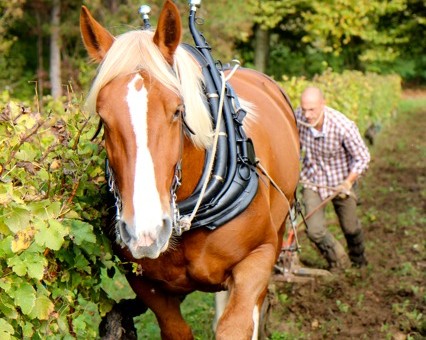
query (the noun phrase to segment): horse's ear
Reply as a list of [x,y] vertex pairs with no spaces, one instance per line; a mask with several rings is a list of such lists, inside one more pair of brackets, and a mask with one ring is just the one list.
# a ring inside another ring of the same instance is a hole
[[167,0],[164,5],[159,18],[157,28],[153,39],[154,43],[158,46],[161,52],[169,64],[173,66],[173,58],[175,51],[179,44],[181,39],[182,29],[182,25],[180,15],[178,10],[175,4],[171,0]]
[[80,16],[80,28],[83,41],[89,56],[98,62],[102,61],[115,39],[113,35],[95,20],[92,16],[89,10],[84,6],[82,6]]

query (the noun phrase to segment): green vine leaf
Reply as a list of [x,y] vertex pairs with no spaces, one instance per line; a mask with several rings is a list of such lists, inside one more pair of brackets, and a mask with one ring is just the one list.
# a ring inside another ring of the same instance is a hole
[[45,269],[47,265],[47,261],[45,257],[41,254],[36,252],[32,252],[26,251],[28,252],[25,252],[21,255],[20,256],[25,264],[27,269],[28,276],[37,280],[41,280],[43,278],[44,272]]
[[27,228],[29,224],[31,217],[27,208],[13,203],[10,206],[5,217],[4,218],[4,222],[10,230],[14,233],[16,233],[23,229]]
[[13,183],[9,182],[10,183],[1,183],[0,181],[0,205],[6,205],[12,201],[13,193]]
[[15,333],[12,325],[6,320],[2,318],[0,318],[0,338],[5,340],[12,339],[12,335]]
[[17,319],[18,317],[18,313],[14,304],[14,301],[9,295],[5,294],[0,294],[1,303],[0,304],[0,314],[3,314],[8,320]]
[[27,267],[26,265],[19,256],[17,256],[17,255],[13,257],[8,259],[7,263],[9,267],[11,267],[14,273],[19,276],[23,276],[26,275],[27,271]]
[[15,298],[15,304],[21,308],[23,314],[28,315],[29,315],[32,309],[34,308],[36,299],[36,293],[34,289],[30,284],[26,282],[22,282],[18,288],[16,290],[14,294]]
[[35,240],[38,245],[46,247],[53,250],[59,250],[64,242],[64,238],[69,232],[68,228],[64,226],[56,220],[50,219],[47,224],[39,221],[36,225],[38,232],[35,236]]
[[34,146],[33,144],[26,142],[20,147],[20,148],[18,152],[15,155],[16,159],[23,161],[30,162],[34,161],[37,156],[39,152]]
[[108,297],[112,299],[118,303],[121,299],[135,299],[136,295],[131,288],[127,280],[123,274],[116,267],[115,269],[113,277],[109,277],[108,272],[106,268],[101,268],[101,287],[108,295]]
[[33,215],[38,217],[40,219],[51,219],[55,218],[60,214],[61,206],[61,202],[51,202],[51,201],[46,199],[46,200],[31,202],[28,204],[28,208],[32,213]]
[[72,220],[71,223],[70,234],[71,238],[75,244],[80,245],[84,242],[92,243],[96,243],[96,237],[94,233],[93,232],[93,226],[88,223],[78,220]]

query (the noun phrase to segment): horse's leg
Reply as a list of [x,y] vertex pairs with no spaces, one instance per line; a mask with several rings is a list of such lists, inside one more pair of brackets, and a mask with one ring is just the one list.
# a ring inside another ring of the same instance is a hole
[[194,339],[191,329],[182,316],[180,309],[181,300],[179,296],[172,295],[168,295],[150,282],[138,277],[132,275],[128,275],[127,279],[138,297],[142,300],[145,305],[152,310],[155,315],[161,331],[161,338],[164,340],[190,340]]
[[215,315],[213,323],[213,331],[216,332],[217,325],[218,321],[223,313],[229,299],[229,291],[221,291],[216,293],[215,294]]
[[271,244],[264,244],[254,251],[234,267],[228,286],[230,291],[229,301],[221,318],[218,323],[216,335],[216,339],[246,339],[257,338],[257,334],[254,334],[255,328],[258,328],[259,318],[261,307],[266,294],[269,281],[276,254],[276,248]]
[[147,308],[138,298],[131,300],[123,300],[113,306],[113,308],[103,319],[99,328],[101,339],[106,340],[136,340],[137,338],[136,331],[133,320],[134,317],[146,312]]
[[269,335],[270,335],[267,328],[268,326],[269,316],[271,312],[272,306],[272,299],[273,291],[271,291],[271,287],[269,283],[268,286],[265,297],[263,298],[263,302],[260,309],[259,324],[258,339],[260,340],[264,340],[269,339]]

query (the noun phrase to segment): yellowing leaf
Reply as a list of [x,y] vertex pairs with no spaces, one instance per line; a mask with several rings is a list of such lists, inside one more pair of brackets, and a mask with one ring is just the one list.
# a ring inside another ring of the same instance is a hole
[[29,315],[32,318],[36,318],[40,320],[48,320],[48,319],[50,315],[54,310],[54,305],[50,300],[49,298],[43,295],[41,295],[36,298],[34,306],[31,311]]
[[8,213],[4,219],[4,222],[12,232],[17,233],[18,231],[23,229],[27,227],[29,223],[30,219],[30,215],[27,209],[23,206],[17,205],[13,205],[12,207],[11,205]]
[[56,170],[59,169],[62,165],[61,166],[61,161],[59,160],[54,159],[50,166],[51,171],[52,170]]
[[[12,201],[13,187],[13,183],[9,182],[10,183],[0,183],[0,205],[3,204],[5,205],[11,202]],[[1,174],[1,169],[0,172]]]
[[11,250],[16,253],[17,252],[27,249],[31,244],[33,240],[35,233],[35,228],[32,226],[22,230],[18,231],[15,235],[13,240],[12,241],[11,246]]

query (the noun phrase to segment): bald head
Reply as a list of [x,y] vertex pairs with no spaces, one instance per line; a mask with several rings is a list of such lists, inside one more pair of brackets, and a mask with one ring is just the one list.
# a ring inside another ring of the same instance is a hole
[[325,103],[324,95],[320,89],[316,87],[307,87],[303,92],[301,96],[301,108],[304,116],[309,124],[316,128],[321,129],[323,121],[323,116],[322,114],[324,109]]
[[312,87],[307,87],[303,92],[301,96],[301,101],[324,101],[324,96],[322,92],[318,87]]

